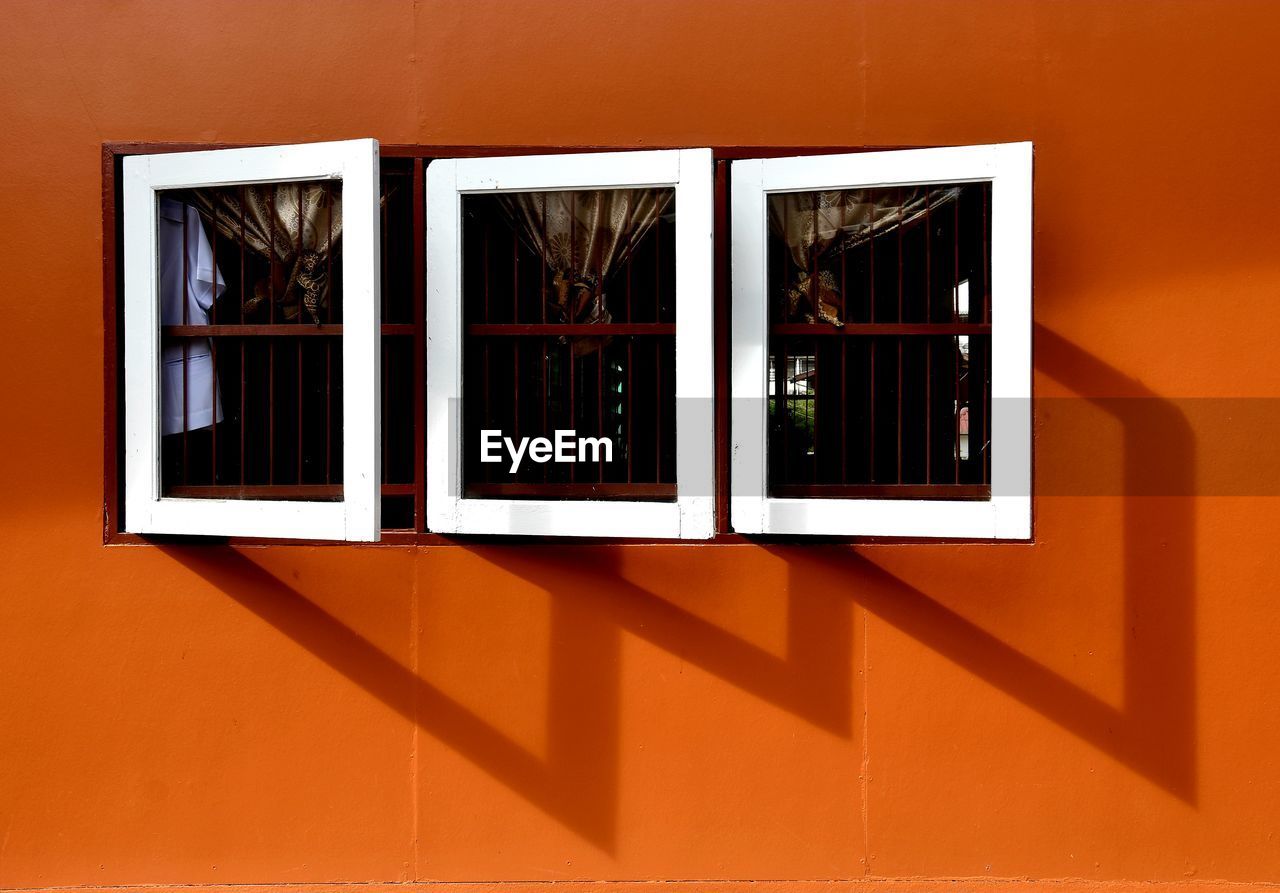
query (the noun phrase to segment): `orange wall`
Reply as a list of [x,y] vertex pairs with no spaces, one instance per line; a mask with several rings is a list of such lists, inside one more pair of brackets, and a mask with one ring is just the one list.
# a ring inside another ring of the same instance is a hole
[[[0,704],[0,887],[379,880],[1035,878],[1280,881],[1280,711],[1277,705],[1277,503],[1251,487],[1252,474],[1275,483],[1273,436],[1241,440],[1228,423],[1209,425],[1186,398],[1272,396],[1280,392],[1275,326],[1280,288],[1280,230],[1275,209],[1280,8],[1263,2],[586,2],[268,2],[251,3],[4,3],[0,40]],[[795,145],[947,144],[1034,139],[1036,387],[1045,400],[1036,438],[1040,489],[1035,545],[247,548],[102,546],[101,143],[114,140],[299,141],[358,136],[420,144]],[[1233,468],[1235,484],[1200,496],[1116,496],[1155,462],[1183,488]],[[1045,484],[1053,475],[1106,482],[1085,498]]]

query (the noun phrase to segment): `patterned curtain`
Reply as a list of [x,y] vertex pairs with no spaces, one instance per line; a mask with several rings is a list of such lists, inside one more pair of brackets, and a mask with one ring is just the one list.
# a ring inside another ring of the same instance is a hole
[[[209,220],[213,221],[220,235],[239,245],[242,235],[246,248],[269,261],[273,259],[290,272],[282,288],[275,288],[275,298],[285,320],[295,320],[303,307],[316,325],[320,324],[319,310],[328,306],[330,286],[327,274],[329,257],[342,232],[341,190],[320,183],[284,183],[194,190],[195,203]],[[244,312],[250,313],[267,301],[271,293],[271,283],[264,277],[255,283],[251,294],[242,295]]]
[[[611,273],[622,266],[670,203],[674,192],[668,189],[615,189],[586,191],[514,193],[502,196],[501,205],[523,240],[542,258],[551,272],[554,291],[548,306],[548,318],[561,323],[606,324],[612,321],[605,285]],[[585,336],[570,339],[575,357],[593,352],[608,342],[607,338]]]
[[[819,269],[821,259],[836,255],[915,222],[926,214],[956,200],[961,192],[960,187],[936,187],[918,186],[898,189],[880,187],[862,190],[844,190],[774,194],[769,202],[771,227],[783,238],[797,271],[793,280],[787,287],[786,302],[788,320],[802,319],[811,323],[815,314],[820,321],[841,325],[838,315],[843,306],[843,297],[830,270]],[[818,270],[818,282],[811,282],[812,270]]]

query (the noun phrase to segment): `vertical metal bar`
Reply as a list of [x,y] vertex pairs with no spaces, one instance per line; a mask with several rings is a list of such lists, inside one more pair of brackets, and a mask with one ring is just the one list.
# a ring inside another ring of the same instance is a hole
[[380,199],[379,206],[381,218],[380,259],[379,275],[381,286],[380,292],[381,312],[381,319],[385,320],[389,317],[387,305],[390,298],[391,290],[388,286],[388,247],[389,241],[387,237],[389,216],[388,207],[386,200],[385,180],[380,177]]
[[325,341],[326,353],[325,380],[325,483],[331,483],[332,465],[332,340],[326,337]]
[[[604,346],[602,343],[597,350],[597,425],[599,438],[604,436],[604,382],[603,378],[604,356]],[[603,450],[598,461],[598,479],[599,483],[604,483],[603,462]]]
[[[211,419],[211,442],[210,483],[216,485],[218,481],[217,466],[217,441],[218,389],[217,338],[209,337],[209,344],[211,359],[210,393]],[[211,226],[211,284],[212,294],[210,306],[210,325],[217,325],[217,316],[218,281],[219,275],[217,261],[217,224]]]
[[[519,248],[518,234],[513,227],[511,233],[512,261],[512,297],[513,323],[518,324],[520,307]],[[520,430],[520,396],[519,392],[520,370],[520,341],[517,337],[513,342],[513,406],[514,410],[513,425],[513,436],[518,439]]]
[[[576,208],[578,192],[569,193],[570,209],[570,240],[568,256],[570,267],[570,279],[566,310],[567,322],[576,322],[576,297],[573,293],[572,279],[577,273],[575,262],[576,254],[577,226]],[[577,386],[576,375],[576,362],[573,339],[569,339],[567,350],[569,366],[570,398],[570,421],[569,428],[576,431],[576,390]],[[572,462],[569,468],[570,482],[576,482],[576,462]]]
[[[492,414],[490,380],[490,345],[488,337],[483,337],[482,341],[481,354],[482,365],[483,419],[483,427],[487,428],[491,426]],[[494,472],[490,471],[486,476],[491,478]]]
[[934,345],[934,339],[927,336],[924,340],[926,355],[926,368],[925,385],[926,407],[925,419],[926,435],[925,441],[926,453],[926,484],[931,484],[931,466],[932,452],[931,448],[932,432],[931,426],[932,404],[932,357]]
[[926,283],[924,292],[926,316],[926,322],[932,322],[932,286],[931,261],[933,234],[931,222],[931,190],[926,186],[924,190],[925,198],[925,239]]
[[[189,480],[188,425],[188,384],[189,348],[190,339],[184,337],[181,341],[182,347],[182,398],[181,402],[182,424],[182,470],[181,479],[184,484]],[[188,310],[189,300],[189,265],[187,248],[189,240],[187,206],[184,202],[180,207],[182,215],[182,306],[181,317],[183,325],[189,324]]]
[[[633,465],[633,443],[632,430],[633,378],[632,370],[633,364],[633,353],[632,348],[634,339],[631,335],[627,337],[627,377],[626,392],[624,396],[624,404],[626,419],[627,457],[627,482],[632,483]],[[628,299],[628,321],[630,321],[630,307]],[[628,263],[628,283],[630,280],[630,267]]]
[[211,476],[210,480],[211,484],[218,484],[217,461],[217,413],[219,403],[217,395],[217,357],[216,338],[209,338],[212,371],[211,380],[211,459],[210,466]]
[[625,267],[626,274],[625,293],[626,319],[627,324],[632,321],[631,310],[631,258],[634,254],[635,240],[630,234],[632,222],[632,213],[634,204],[638,199],[639,190],[627,190],[628,200],[624,224],[622,232],[628,235],[628,249]]
[[332,275],[333,239],[332,223],[333,213],[333,199],[331,182],[325,181],[324,185],[326,200],[326,278],[328,293],[328,298],[326,302],[326,323],[332,323],[336,295]]
[[[326,337],[325,395],[325,483],[331,483],[332,467],[332,339]],[[333,235],[332,230],[333,200],[331,183],[325,182],[325,188],[327,209],[326,222],[327,229],[326,250],[326,259],[328,298],[326,305],[326,322],[332,322],[336,297],[332,275]]]
[[238,188],[239,196],[239,240],[240,280],[239,321],[242,326],[245,322],[244,309],[246,285],[246,256],[245,247],[246,243],[245,230],[245,187],[241,184]]
[[[569,369],[568,383],[569,389],[569,428],[576,431],[576,360],[574,356],[573,344],[571,340],[565,345]],[[569,471],[571,483],[576,480],[576,463],[570,463]]]
[[900,324],[903,320],[903,290],[904,286],[903,277],[903,238],[905,226],[905,207],[903,203],[903,188],[897,187],[897,198],[899,222],[897,233],[898,274],[897,281],[897,320]]
[[[953,386],[954,397],[953,401],[954,471],[954,483],[960,484],[960,343],[959,336],[951,339],[954,359]],[[960,239],[960,218],[959,213],[960,197],[958,194],[953,203],[953,265],[952,288],[952,322],[959,322],[958,292],[960,279],[959,245]],[[970,340],[970,351],[974,344]],[[974,413],[970,412],[970,422]]]
[[[899,324],[903,321],[904,260],[903,254],[904,232],[906,223],[902,187],[897,188],[897,197],[899,224],[897,234],[898,275],[897,280],[897,313]],[[897,338],[897,387],[896,391],[897,413],[896,421],[897,437],[896,453],[897,483],[902,483],[902,424],[903,402],[902,388],[903,372],[903,349],[902,336]]]
[[[819,432],[817,416],[817,385],[819,344],[816,339],[812,344],[813,356],[813,363],[807,379],[805,407],[806,420],[809,424],[813,456],[811,467],[811,481],[817,484],[819,459]],[[818,208],[820,192],[815,197],[813,211],[813,232],[815,241],[809,248],[809,292],[810,306],[815,322],[820,322],[822,317],[821,296],[819,285],[818,254],[817,238],[818,234]]]
[[662,430],[663,389],[662,362],[661,350],[662,346],[662,338],[654,338],[655,348],[655,380],[656,384],[655,395],[656,408],[655,441],[655,482],[661,483],[662,479],[662,449],[663,445]]
[[[240,484],[245,485],[245,471],[247,463],[246,450],[246,431],[248,424],[246,379],[246,341],[242,337],[239,341],[240,351],[240,429],[239,433],[240,457]],[[244,308],[246,291],[245,188],[242,184],[239,188],[239,246],[240,268],[239,317],[241,325],[245,323]]]
[[791,409],[789,391],[790,370],[788,364],[786,337],[778,336],[776,341],[777,347],[775,374],[775,411],[781,411],[780,419],[782,434],[782,460],[779,464],[781,483],[790,483],[789,464],[791,455],[789,449],[791,418]]
[[869,431],[869,458],[868,462],[869,470],[868,481],[874,484],[876,477],[875,459],[876,441],[875,431],[876,417],[876,409],[875,405],[876,393],[876,369],[877,339],[873,337],[870,341],[869,350],[869,383],[870,403],[869,416],[870,420]]
[[953,270],[951,294],[952,298],[952,323],[959,323],[960,319],[958,300],[958,292],[960,280],[960,253],[959,249],[960,237],[960,217],[959,213],[960,197],[958,194],[953,203]]
[[[275,338],[268,338],[269,363],[268,416],[268,453],[269,459],[268,482],[273,484],[275,467],[274,463],[275,395],[274,380]],[[276,220],[274,191],[268,191],[269,221],[269,275],[268,279],[269,305],[269,321],[274,324],[276,295],[274,291],[276,258],[274,248],[274,241]]]
[[269,376],[268,409],[269,424],[268,437],[269,471],[268,479],[269,483],[274,483],[274,475],[275,467],[274,460],[275,400],[274,377],[275,343],[275,337],[268,338],[269,360]]
[[[817,266],[818,248],[817,244],[818,232],[818,209],[821,193],[813,193],[812,224],[812,230],[814,242],[808,246],[809,274],[808,286],[810,305],[815,321],[820,321],[821,315],[820,292],[818,286],[818,271]],[[816,458],[816,441],[815,443],[815,460]]]
[[[847,339],[840,338],[840,397],[837,405],[840,423],[840,475],[841,483],[847,483],[847,419],[849,408],[847,397]],[[840,318],[843,323],[848,323],[849,299],[847,280],[847,250],[841,250],[839,254],[840,260],[840,291],[841,297]]]
[[813,459],[811,473],[813,482],[818,483],[818,468],[820,456],[819,443],[820,432],[818,422],[817,406],[818,395],[816,386],[818,382],[818,360],[820,348],[819,341],[815,339],[812,345],[813,357],[812,366],[808,375],[806,401],[807,419],[810,423],[813,451]]
[[[982,197],[982,246],[983,282],[983,321],[990,325],[992,312],[992,301],[991,282],[992,268],[991,249],[988,232],[989,222],[989,203],[992,186],[989,182],[981,189]],[[989,383],[991,371],[991,336],[983,336],[986,347],[984,355],[983,372],[981,384],[984,409],[983,413],[982,450],[980,459],[983,484],[990,484],[989,419],[988,404],[991,400]]]
[[[541,407],[541,436],[548,436],[548,407],[549,399],[548,376],[548,368],[550,364],[549,345],[549,340],[544,337],[539,340],[540,351]],[[542,463],[542,475],[544,484],[547,480],[548,464]],[[544,283],[546,266],[544,262],[542,266]],[[543,305],[543,313],[545,319],[545,299]]]
[[655,259],[654,322],[661,320],[661,286],[662,282],[661,251],[662,242],[661,237],[661,228],[662,220],[660,214],[655,219],[654,227],[655,249]]
[[847,483],[847,459],[848,455],[847,432],[848,401],[846,397],[848,380],[847,375],[847,338],[840,338],[840,426],[841,462],[840,466],[841,484]]
[[296,460],[297,466],[296,475],[297,483],[302,484],[303,458],[303,406],[304,402],[303,395],[303,338],[298,338],[296,343],[297,361],[297,451]]
[[[547,324],[547,265],[545,261],[540,265],[541,271],[541,319],[543,324]],[[548,233],[547,229],[546,210],[547,194],[542,192],[541,211],[542,249],[547,254]],[[543,352],[544,364],[549,360],[544,342]],[[546,399],[544,387],[544,405]],[[546,434],[544,421],[544,435]]]
[[389,450],[388,443],[389,439],[385,430],[385,419],[389,417],[385,410],[387,404],[389,359],[389,351],[384,349],[380,351],[380,364],[381,368],[380,383],[380,398],[383,409],[384,429],[381,438],[381,483],[388,483]]
[[847,323],[848,319],[849,299],[847,285],[847,251],[842,249],[839,253],[840,263],[840,293],[841,297],[840,316],[841,323]]
[[903,400],[902,390],[903,372],[903,340],[900,335],[897,339],[897,446],[897,483],[902,483],[902,434]]
[[869,224],[868,246],[869,258],[869,321],[873,324],[876,320],[875,283],[875,250],[876,236],[874,228],[874,209],[872,219]]
[[[296,348],[297,381],[296,386],[297,412],[296,429],[296,483],[302,484],[303,456],[303,373],[302,339],[298,337]],[[298,204],[299,220],[296,257],[300,260],[303,248],[302,236],[304,213],[304,205],[303,201],[304,187],[300,184],[298,188]],[[302,298],[302,287],[298,285],[298,323],[303,326],[304,304]]]
[[[988,235],[990,184],[986,184],[980,191],[982,196],[981,206],[982,210],[982,251],[981,262],[983,267],[982,321],[988,325],[991,320],[991,261]],[[971,319],[973,315],[971,307]]]
[[983,336],[987,344],[987,349],[984,358],[984,373],[982,379],[982,387],[984,404],[983,419],[982,464],[982,482],[989,485],[991,481],[990,470],[990,435],[989,431],[990,417],[990,405],[993,401],[990,388],[991,364],[991,336]]

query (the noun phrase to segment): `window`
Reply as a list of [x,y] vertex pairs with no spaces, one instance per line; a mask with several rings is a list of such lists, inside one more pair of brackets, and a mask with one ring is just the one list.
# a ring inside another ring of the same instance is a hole
[[710,538],[712,527],[712,161],[709,149],[577,155],[435,160],[428,166],[427,353],[427,507],[429,528],[438,532],[677,538]]
[[994,538],[1027,538],[1030,534],[1030,302],[1031,144],[1002,145],[738,161],[733,163],[733,528],[748,533]]
[[108,328],[106,500],[108,542],[127,533],[434,543],[451,534],[687,539],[763,534],[851,537],[1021,539],[1030,536],[1030,338],[1031,144],[759,158],[748,149],[696,149],[486,157],[462,148],[442,158],[422,146],[383,147],[364,141],[248,149],[118,145],[104,151]]
[[380,529],[380,427],[378,394],[380,357],[379,166],[377,142],[361,140],[321,144],[132,156],[123,165],[125,525],[128,532],[377,541]]

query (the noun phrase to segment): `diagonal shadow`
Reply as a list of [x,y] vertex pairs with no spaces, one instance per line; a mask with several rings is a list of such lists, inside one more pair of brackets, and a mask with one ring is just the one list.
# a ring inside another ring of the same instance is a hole
[[1189,804],[1197,800],[1194,571],[1195,522],[1190,495],[1195,491],[1194,436],[1185,416],[1175,405],[1043,326],[1036,326],[1037,368],[1079,393],[1115,395],[1082,398],[1118,420],[1123,432],[1123,570],[1124,615],[1123,706],[1115,707],[1004,642],[855,551],[838,547],[769,547],[790,562],[801,586],[830,586],[841,580],[854,599],[874,614],[1048,718]]
[[1038,326],[1036,348],[1040,370],[1080,392],[1118,394],[1118,398],[1084,397],[1120,421],[1124,434],[1124,584],[1126,636],[1123,708],[1116,708],[992,635],[846,546],[764,546],[789,563],[786,656],[772,654],[626,579],[618,547],[457,546],[540,587],[552,595],[547,755],[541,758],[391,657],[299,592],[234,549],[171,545],[158,547],[417,726],[452,748],[530,803],[608,852],[615,848],[618,788],[621,631],[629,632],[808,722],[842,736],[851,735],[853,604],[859,604],[1189,803],[1196,799],[1194,655],[1194,519],[1190,501],[1132,495],[1152,480],[1153,456],[1169,492],[1191,494],[1194,481],[1192,432],[1177,407],[1051,331]]
[[233,548],[166,544],[158,547],[430,735],[453,748],[504,785],[601,848],[611,851],[615,843],[618,787],[619,661],[621,631],[628,631],[832,733],[849,736],[852,716],[852,603],[841,595],[823,591],[789,594],[786,657],[781,657],[742,639],[630,582],[620,573],[617,549],[586,547],[465,547],[479,557],[529,580],[552,594],[547,752],[545,759],[531,752],[386,653],[284,581]]
[[471,553],[556,595],[568,588],[611,596],[600,607],[616,626],[733,685],[839,736],[852,734],[852,606],[846,597],[829,589],[790,587],[787,594],[785,655],[781,656],[736,636],[627,579],[622,570],[617,547],[519,547],[486,546],[470,548]]
[[200,576],[407,720],[465,756],[491,776],[603,849],[612,849],[616,824],[619,636],[616,627],[595,614],[574,609],[572,593],[552,604],[553,643],[549,685],[560,696],[551,698],[547,755],[544,759],[524,748],[446,693],[426,681],[297,590],[231,547],[158,545],[159,549]]

